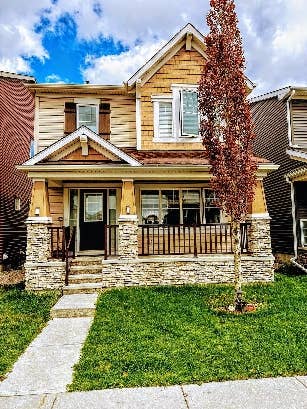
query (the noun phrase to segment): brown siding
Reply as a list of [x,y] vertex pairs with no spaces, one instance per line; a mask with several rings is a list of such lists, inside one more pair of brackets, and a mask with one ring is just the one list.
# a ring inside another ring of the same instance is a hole
[[292,140],[293,144],[302,147],[307,147],[307,101],[292,100],[291,107],[292,131]]
[[63,188],[48,188],[49,200],[50,212],[51,218],[52,216],[53,225],[61,225],[61,221],[59,221],[59,217],[62,218],[64,217],[64,213],[63,194]]
[[263,157],[280,166],[279,170],[273,172],[264,179],[264,185],[267,202],[268,210],[271,217],[271,234],[273,251],[276,253],[294,254],[291,194],[290,184],[286,182],[285,175],[292,170],[302,165],[301,163],[290,159],[286,152],[288,145],[288,131],[286,103],[275,98],[271,98],[260,102],[256,102],[251,105],[253,117],[255,123],[256,139],[254,145],[255,155]]
[[155,150],[159,149],[164,150],[185,150],[189,149],[193,150],[202,148],[202,143],[154,143],[153,140],[154,127],[153,106],[151,99],[151,95],[164,94],[171,94],[171,88],[172,84],[198,84],[205,60],[196,50],[188,51],[183,47],[158,70],[142,88],[141,104],[142,128],[142,149],[149,150]]
[[[22,172],[16,169],[16,164],[21,164],[29,158],[30,147],[30,143],[33,138],[34,114],[34,101],[33,97],[22,82],[18,79],[6,78],[0,78],[0,265],[2,261],[3,251],[13,258],[18,254],[20,250],[25,251],[25,223],[28,213],[28,209],[31,190],[31,183],[27,176]],[[15,196],[21,198],[21,210],[15,212],[14,199]]]

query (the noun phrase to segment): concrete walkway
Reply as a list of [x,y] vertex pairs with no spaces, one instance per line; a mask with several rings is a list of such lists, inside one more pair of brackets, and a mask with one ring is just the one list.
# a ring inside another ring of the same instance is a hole
[[251,409],[307,409],[307,376],[303,377],[273,378],[225,382],[218,383],[214,382],[201,385],[190,385],[180,386],[120,389],[113,389],[85,392],[79,392],[56,394],[34,395],[7,397],[0,397],[0,409],[130,409]]
[[[61,317],[66,318],[56,318],[52,319],[38,336],[29,346],[15,364],[12,370],[4,381],[0,383],[0,396],[29,395],[36,395],[58,393],[66,391],[66,386],[72,382],[73,366],[78,362],[82,346],[84,342],[93,319],[90,315],[94,316],[95,306],[98,294],[79,294],[77,295],[66,295],[62,297],[54,307],[51,312],[52,316]],[[79,318],[69,318],[77,316]]]

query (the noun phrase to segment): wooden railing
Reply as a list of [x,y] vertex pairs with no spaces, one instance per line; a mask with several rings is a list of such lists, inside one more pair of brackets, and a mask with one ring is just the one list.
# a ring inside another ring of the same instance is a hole
[[110,256],[117,256],[118,254],[118,225],[105,225],[104,232],[104,244],[105,242],[104,258],[106,259]]
[[[150,255],[186,255],[193,254],[195,257],[200,254],[229,254],[233,252],[233,240],[230,222],[224,224],[178,225],[150,224],[140,225],[139,244],[139,255],[143,256]],[[244,254],[248,252],[248,246],[247,223],[241,223],[241,250]]]
[[64,262],[65,260],[65,285],[69,284],[68,283],[68,276],[70,268],[70,259],[75,257],[75,241],[76,227],[65,227],[51,226],[48,227],[50,234],[50,258],[60,259]]

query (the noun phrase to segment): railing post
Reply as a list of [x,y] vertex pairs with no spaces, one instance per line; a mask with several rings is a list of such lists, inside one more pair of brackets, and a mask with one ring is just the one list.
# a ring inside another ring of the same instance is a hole
[[104,244],[105,242],[104,247],[105,247],[104,250],[104,259],[107,260],[108,256],[108,250],[107,231],[108,226],[106,225],[104,225]]
[[194,257],[197,257],[197,235],[196,226],[194,223],[193,227],[194,237]]

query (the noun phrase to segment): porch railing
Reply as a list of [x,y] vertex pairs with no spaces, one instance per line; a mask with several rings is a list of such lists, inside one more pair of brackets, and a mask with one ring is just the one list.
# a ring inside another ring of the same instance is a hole
[[64,262],[65,260],[65,285],[69,284],[68,283],[68,276],[70,268],[70,262],[71,258],[75,258],[75,241],[76,227],[67,227],[52,226],[48,227],[50,234],[50,258],[60,259]]
[[[140,232],[140,236],[139,255],[143,256],[150,255],[188,255],[193,254],[195,257],[200,254],[229,254],[233,252],[233,241],[231,227],[230,223],[214,224],[186,225],[181,224],[177,225],[151,224],[139,226]],[[242,253],[248,253],[248,246],[247,223],[241,223],[241,249]]]
[[104,234],[104,241],[105,245],[104,258],[106,259],[110,256],[117,256],[118,254],[118,225],[105,225]]

